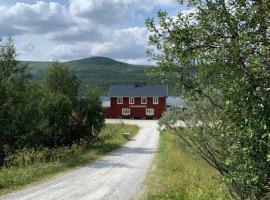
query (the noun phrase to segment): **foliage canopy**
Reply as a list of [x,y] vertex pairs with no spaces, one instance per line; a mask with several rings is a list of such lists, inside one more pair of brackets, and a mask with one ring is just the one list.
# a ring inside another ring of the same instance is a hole
[[[80,82],[73,72],[62,66],[62,64],[57,62],[53,62],[46,75],[42,86],[35,84],[31,79],[31,75],[27,73],[27,65],[22,64],[16,60],[16,50],[11,37],[4,41],[0,41],[0,135],[0,166],[5,165],[10,156],[23,149],[44,147],[55,148],[59,146],[71,145],[83,139],[87,139],[87,143],[93,143],[94,137],[87,137],[95,130],[96,137],[104,124],[104,119],[102,113],[102,108],[99,99],[96,95],[88,94],[85,102],[82,106],[78,97],[78,93]],[[80,120],[73,120],[74,114],[80,115],[83,110],[87,110],[87,114]],[[81,123],[85,120],[92,123]],[[79,130],[85,130],[81,133]]]
[[159,68],[149,71],[150,75],[161,79],[165,82],[174,82],[176,87],[185,86],[186,96],[190,103],[190,109],[185,113],[174,111],[163,119],[164,124],[175,129],[172,125],[178,120],[184,120],[188,128],[184,129],[177,129],[175,133],[196,150],[209,164],[217,169],[221,174],[233,196],[240,199],[269,199],[270,187],[270,148],[269,144],[270,136],[270,2],[266,0],[257,1],[245,0],[235,0],[227,1],[223,0],[213,1],[189,0],[188,4],[192,8],[191,12],[180,13],[175,17],[169,17],[165,11],[158,11],[158,26],[155,19],[147,19],[146,23],[150,33],[149,42],[153,48],[148,51],[149,57],[157,62]]
[[57,61],[56,61],[51,64],[44,78],[44,87],[49,91],[53,93],[59,93],[68,96],[69,99],[74,102],[76,99],[78,94],[80,83],[80,82],[74,74],[74,73]]

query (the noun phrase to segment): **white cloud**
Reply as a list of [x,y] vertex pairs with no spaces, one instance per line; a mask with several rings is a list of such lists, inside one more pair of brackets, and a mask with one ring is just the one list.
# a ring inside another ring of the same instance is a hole
[[103,31],[98,28],[99,27],[81,26],[74,26],[61,31],[55,32],[49,34],[49,38],[54,41],[70,43],[82,42],[84,41],[86,42],[103,41],[105,38]]
[[52,55],[56,58],[65,60],[85,57],[92,56],[106,56],[111,57],[117,59],[135,60],[140,61],[144,60],[146,48],[147,38],[147,32],[145,28],[135,27],[124,29],[119,29],[108,31],[106,37],[106,42],[80,42],[72,44],[63,44],[59,45],[53,49],[50,53]]
[[153,10],[156,7],[175,7],[180,4],[178,4],[177,0],[122,0],[127,4],[135,5],[138,9],[139,8],[143,9],[149,12]]
[[70,0],[70,11],[73,17],[78,18],[90,21],[94,23],[104,24],[108,25],[121,22],[129,22],[141,19],[141,15],[137,11],[141,9],[149,12],[153,10],[154,8],[162,6],[170,7],[174,8],[178,5],[177,0]]
[[120,29],[112,30],[111,36],[111,40],[108,40],[110,41],[104,43],[98,44],[92,49],[92,54],[97,55],[101,54],[105,56],[108,56],[116,58],[133,58],[131,59],[144,57],[146,49],[147,37],[147,32],[145,28],[137,27],[130,27],[132,28]]
[[0,13],[1,11],[0,19],[0,23],[8,26],[13,28],[17,28],[26,32],[45,33],[60,30],[70,26],[74,23],[70,20],[68,10],[67,12],[66,7],[54,2],[47,3],[43,1],[38,1],[34,4],[28,4],[19,2],[14,5],[10,7],[3,7],[5,6],[0,7]]
[[49,0],[37,1],[34,3],[23,3],[24,0],[20,0],[21,2],[8,6],[0,6],[0,35],[6,35],[10,33],[14,35],[20,59],[35,60],[50,60],[55,59],[68,60],[82,58],[90,56],[108,56],[120,60],[138,64],[148,63],[145,58],[145,53],[147,46],[147,32],[144,25],[144,19],[146,16],[155,16],[155,10],[158,8],[168,8],[174,10],[178,4],[176,0],[70,0],[65,3],[59,3],[64,1],[53,2]]
[[60,44],[53,48],[49,53],[50,57],[53,57],[54,59],[66,61],[67,60],[69,60],[83,58],[90,56],[90,43],[77,43],[75,44]]
[[25,52],[32,52],[35,48],[31,41],[29,40],[24,42],[23,41],[22,48]]
[[136,19],[136,15],[126,2],[122,0],[70,0],[70,12],[74,18],[81,18],[96,24],[102,24],[109,25],[121,22],[125,22],[130,21]]

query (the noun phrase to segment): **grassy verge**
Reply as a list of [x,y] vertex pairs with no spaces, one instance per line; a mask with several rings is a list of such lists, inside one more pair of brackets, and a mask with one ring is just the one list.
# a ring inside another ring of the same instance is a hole
[[147,188],[143,199],[152,200],[223,200],[229,200],[230,198],[228,193],[223,185],[218,180],[218,175],[216,171],[209,167],[209,165],[199,158],[193,155],[189,149],[174,136],[168,133],[161,135],[159,151],[157,155],[155,168],[148,179]]
[[107,125],[103,129],[100,135],[104,140],[104,142],[100,142],[90,146],[82,144],[83,145],[73,145],[70,147],[63,147],[51,150],[52,149],[30,150],[24,150],[19,154],[17,155],[12,167],[4,168],[0,168],[0,195],[2,195],[9,192],[20,188],[28,184],[35,183],[72,168],[83,165],[88,164],[93,161],[109,152],[118,148],[122,145],[127,142],[127,139],[123,137],[122,133],[127,132],[131,133],[130,137],[132,138],[138,131],[138,127],[131,125]]

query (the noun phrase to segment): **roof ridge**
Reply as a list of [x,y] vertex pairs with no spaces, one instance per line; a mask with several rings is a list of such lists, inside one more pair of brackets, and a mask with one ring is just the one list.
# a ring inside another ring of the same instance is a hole
[[115,85],[111,84],[110,87],[108,94],[108,96],[125,96],[129,97],[134,96],[157,96],[159,97],[168,96],[168,85],[162,84],[153,84],[149,85],[145,84],[138,84],[138,86],[135,85],[137,84],[119,84]]

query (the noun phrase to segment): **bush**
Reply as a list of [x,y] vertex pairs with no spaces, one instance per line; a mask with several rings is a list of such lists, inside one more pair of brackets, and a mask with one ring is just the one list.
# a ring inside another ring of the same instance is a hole
[[[43,87],[32,82],[31,75],[27,73],[27,66],[22,65],[16,59],[16,51],[12,39],[2,42],[0,38],[0,92],[1,96],[0,101],[0,167],[6,163],[7,166],[31,163],[35,156],[41,156],[37,160],[43,156],[47,158],[46,149],[44,155],[40,154],[34,155],[37,149],[45,147],[54,148],[61,146],[70,146],[76,143],[80,143],[81,139],[87,140],[88,143],[94,142],[104,124],[104,118],[102,112],[101,102],[97,93],[89,91],[84,99],[80,100],[77,99],[80,82],[71,70],[64,67],[58,62],[53,62],[47,73],[43,82]],[[15,159],[12,154],[18,154]],[[18,153],[21,149],[22,153]]]
[[2,165],[6,156],[13,153],[17,149],[34,146],[40,144],[39,135],[41,132],[40,122],[42,121],[40,109],[38,105],[40,100],[40,92],[38,87],[31,82],[30,76],[26,71],[26,66],[22,65],[16,61],[16,53],[15,48],[11,39],[10,39],[0,44],[0,92],[1,96],[0,101],[0,128],[1,132],[0,137],[0,166]]
[[44,88],[50,92],[56,94],[61,94],[67,96],[71,102],[72,101],[75,105],[76,103],[79,89],[80,85],[80,81],[78,79],[75,74],[66,67],[63,66],[60,62],[56,61],[54,61],[49,68],[44,78],[43,83]]
[[43,136],[45,146],[52,147],[61,146],[65,145],[72,144],[73,140],[70,137],[70,128],[69,124],[73,109],[72,104],[68,97],[61,94],[54,94],[50,93],[42,99],[41,105],[41,109],[42,109],[45,121],[45,126],[46,128],[44,133]]
[[95,91],[89,89],[86,94],[84,98],[80,100],[78,104],[78,108],[75,114],[75,128],[74,132],[79,136],[86,139],[89,143],[93,142],[97,139],[101,129],[104,125],[105,121],[103,113],[103,109],[99,98],[99,94]]

